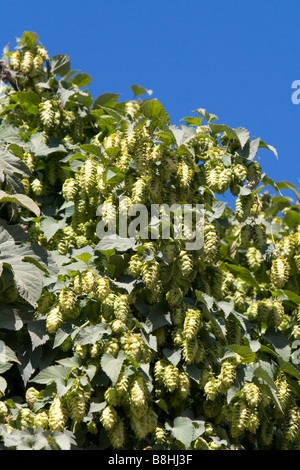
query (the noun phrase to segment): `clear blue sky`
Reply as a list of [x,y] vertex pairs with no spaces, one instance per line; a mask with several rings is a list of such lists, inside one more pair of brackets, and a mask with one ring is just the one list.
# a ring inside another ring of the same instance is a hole
[[300,79],[300,29],[300,0],[294,0],[184,0],[108,0],[63,1],[55,0],[48,2],[16,0],[11,4],[2,5],[0,37],[2,48],[9,42],[12,50],[15,45],[15,37],[20,37],[24,30],[35,31],[51,56],[60,53],[70,54],[72,68],[89,74],[93,78],[89,89],[94,98],[105,92],[121,93],[121,101],[133,97],[130,86],[135,83],[154,91],[152,97],[157,98],[167,110],[173,124],[179,125],[182,117],[193,115],[194,110],[201,107],[219,117],[219,123],[224,123],[232,127],[246,127],[252,136],[259,137],[278,150],[279,160],[270,152],[260,151],[262,168],[275,181],[287,180],[300,187],[300,106],[292,103],[292,82]]

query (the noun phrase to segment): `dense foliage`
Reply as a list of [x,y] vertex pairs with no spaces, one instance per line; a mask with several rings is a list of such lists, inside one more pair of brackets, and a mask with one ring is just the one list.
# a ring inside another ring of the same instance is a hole
[[[87,74],[70,70],[70,58],[62,53],[50,58],[34,32],[24,32],[13,51],[4,48],[1,74],[4,81],[0,102],[0,443],[1,449],[207,449],[298,449],[300,444],[300,372],[298,354],[300,335],[300,235],[299,194],[294,186],[286,182],[274,182],[263,173],[258,154],[261,150],[276,153],[275,149],[260,139],[251,138],[248,130],[215,123],[218,117],[199,108],[179,126],[171,125],[168,114],[158,101],[150,98],[151,92],[137,85],[132,86],[133,100],[120,103],[118,94],[104,93],[94,100],[87,89],[91,79]],[[101,220],[108,223],[135,204],[164,204],[202,204],[205,210],[203,246],[197,250],[186,251],[186,240],[175,238],[172,225],[170,239],[162,238],[163,222],[152,221],[148,239],[134,238],[99,238],[98,225]],[[293,198],[283,195],[285,189],[293,190]]]

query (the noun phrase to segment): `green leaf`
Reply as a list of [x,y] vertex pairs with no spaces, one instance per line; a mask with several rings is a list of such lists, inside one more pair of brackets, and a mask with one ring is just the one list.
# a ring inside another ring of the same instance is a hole
[[256,155],[259,147],[260,139],[261,138],[258,138],[251,141],[246,142],[246,143],[243,148],[238,151],[237,153],[243,157],[248,159],[248,160],[252,161]]
[[289,182],[285,181],[281,181],[276,183],[279,189],[281,190],[286,189],[291,190],[296,197],[298,201],[300,201],[300,197],[299,188],[293,184]]
[[20,245],[15,243],[15,239],[6,228],[6,223],[0,220],[0,275],[4,265],[9,265],[13,273],[16,286],[21,297],[31,304],[35,306],[40,296],[42,288],[42,272],[47,272],[57,273],[56,266],[51,257],[50,253],[39,245],[26,243]]
[[52,438],[54,439],[56,444],[60,447],[60,450],[64,451],[72,449],[71,448],[72,444],[76,446],[77,444],[76,440],[74,436],[70,431],[66,429],[64,432],[59,432],[57,431],[53,432]]
[[86,73],[78,73],[74,78],[70,80],[73,84],[79,87],[88,86],[91,82],[91,77]]
[[273,390],[277,391],[277,388],[275,383],[269,372],[264,368],[262,366],[258,366],[253,372],[254,373],[252,374],[261,379],[269,385]]
[[284,360],[281,360],[280,363],[280,367],[282,371],[294,377],[298,380],[300,380],[300,373],[298,369],[293,365],[289,362]]
[[121,94],[108,93],[104,93],[96,98],[93,104],[93,108],[94,110],[103,106],[108,107],[114,107],[114,106],[120,95]]
[[[0,241],[1,245],[0,260],[0,274],[2,271],[4,263],[10,265],[14,276],[14,280],[20,296],[32,304],[35,305],[40,296],[42,288],[42,279],[39,270],[34,266],[29,263],[23,263],[24,255],[24,250],[19,245],[15,245],[14,240],[10,237],[8,237],[6,232],[0,226]],[[30,254],[29,250],[28,254]]]
[[95,155],[103,161],[105,161],[106,160],[102,153],[101,149],[99,146],[92,144],[84,144],[80,146],[81,148],[82,149],[89,154]]
[[191,443],[194,439],[194,435],[195,427],[191,419],[183,416],[178,416],[180,417],[175,418],[172,426],[167,423],[165,426],[168,431],[170,431],[174,438],[183,443],[186,449],[188,449]]
[[121,371],[123,363],[126,358],[126,355],[122,352],[124,351],[119,351],[118,356],[115,358],[112,354],[108,353],[104,353],[101,358],[101,366],[103,370],[110,379],[114,385],[117,381]]
[[82,329],[81,329],[76,338],[76,343],[83,345],[92,344],[94,344],[102,338],[104,334],[109,332],[106,325],[103,323],[99,323],[101,324],[93,325],[89,325]]
[[6,380],[2,377],[0,375],[0,394],[4,395],[5,393],[6,387],[7,389],[7,384]]
[[245,128],[241,128],[241,127],[233,129],[228,126],[224,124],[209,124],[210,127],[213,133],[216,134],[222,133],[224,132],[229,136],[233,137],[238,140],[242,148],[244,147],[249,138],[249,132]]
[[195,364],[191,364],[187,365],[184,365],[183,368],[189,377],[195,381],[197,384],[200,381],[202,373],[201,369]]
[[206,211],[209,216],[209,220],[212,220],[219,219],[223,214],[227,205],[227,202],[221,201],[215,201],[211,207],[212,211]]
[[76,368],[80,366],[81,362],[81,360],[76,356],[71,356],[73,357],[68,357],[66,358],[57,360],[56,362],[61,365],[68,368],[72,368],[74,367]]
[[53,348],[57,348],[58,347],[72,334],[74,330],[72,326],[71,325],[66,323],[67,324],[63,324],[57,331],[54,338]]
[[194,430],[193,437],[193,441],[195,440],[205,432],[205,420],[203,419],[195,419],[197,420],[193,420]]
[[61,365],[51,365],[43,370],[39,373],[32,379],[31,378],[30,382],[34,382],[40,384],[50,384],[48,383],[55,381],[53,382],[59,381],[60,383],[64,382],[69,370],[69,368],[65,366]]
[[291,351],[291,349],[289,345],[289,339],[280,331],[276,330],[273,328],[268,328],[265,334],[264,333],[264,337],[274,348],[274,349],[280,358],[284,361],[288,361],[290,357]]
[[298,295],[294,292],[289,290],[282,290],[278,291],[272,291],[272,294],[278,296],[278,300],[283,300],[281,301],[288,300],[293,303],[293,304],[298,305],[300,304],[300,296]]
[[258,288],[256,289],[260,289],[258,282],[256,280],[251,273],[246,267],[230,264],[226,264],[226,267],[235,275],[244,281],[252,286]]
[[208,123],[215,120],[218,120],[218,117],[216,115],[209,113],[203,108],[199,108],[194,111],[195,112],[201,115]]
[[13,190],[13,192],[20,193],[24,191],[23,185],[20,180],[20,177],[30,177],[30,172],[28,168],[25,164],[20,158],[15,156],[12,152],[0,147],[0,181],[4,178],[1,175],[1,173],[5,175],[6,180]]
[[30,47],[28,48],[34,47],[39,38],[39,37],[35,32],[29,31],[24,31],[20,40],[19,38],[19,43],[25,47]]
[[295,225],[296,225],[300,224],[300,214],[294,210],[290,210],[284,215],[283,219],[283,223],[287,225],[290,229],[293,229]]
[[227,348],[228,348],[236,353],[242,357],[245,364],[249,364],[255,361],[256,355],[255,353],[250,347],[242,345],[234,344],[230,345],[228,345]]
[[3,342],[5,341],[0,340],[0,364],[5,364],[11,362],[15,362],[20,363],[14,351]]
[[38,111],[38,106],[40,102],[40,98],[39,95],[33,92],[29,91],[26,92],[24,91],[20,92],[17,92],[13,93],[11,97],[13,101],[14,101],[21,106],[30,114],[36,114]]
[[7,202],[14,203],[23,207],[34,213],[37,216],[41,215],[40,214],[40,209],[34,201],[29,197],[23,194],[13,193],[15,194],[11,195],[1,190],[0,191],[0,202]]
[[139,96],[148,93],[146,94],[150,95],[154,92],[152,90],[148,90],[136,84],[133,84],[130,88],[133,92],[134,93],[134,97],[138,97]]
[[[126,290],[129,295],[142,281],[140,281],[136,279],[129,275],[123,275],[118,277],[117,282],[113,279],[111,280],[112,284],[121,289],[122,289]],[[116,254],[115,257],[117,256]],[[125,260],[124,263],[125,265]]]
[[148,332],[153,332],[162,327],[163,326],[170,326],[172,323],[169,313],[165,311],[165,310],[162,304],[156,303],[151,306],[151,310],[147,316],[146,321],[144,324]]
[[218,306],[223,311],[225,315],[226,320],[232,311],[233,311],[234,307],[234,302],[232,301],[226,302],[228,301],[220,301],[216,302]]
[[16,144],[20,146],[24,146],[24,141],[21,136],[21,130],[17,128],[12,125],[8,124],[4,121],[3,120],[0,126],[0,140],[1,140],[10,144]]
[[64,54],[58,54],[53,56],[50,60],[51,71],[54,75],[63,76],[67,74],[70,70],[70,58],[68,55]]
[[89,253],[83,253],[75,257],[78,259],[81,261],[82,261],[86,264],[88,264],[88,263],[93,256]]
[[41,320],[37,319],[28,323],[27,326],[28,332],[31,340],[32,346],[32,350],[46,343],[49,338],[48,331],[47,333],[45,320]]
[[0,374],[3,374],[4,373],[11,368],[13,364],[8,362],[2,364],[0,361]]
[[89,412],[92,413],[100,413],[107,405],[108,404],[104,401],[102,402],[98,402],[91,400]]
[[125,174],[117,168],[115,167],[109,167],[103,174],[103,181],[106,183],[112,184],[121,183],[125,177]]
[[181,128],[178,127],[174,125],[172,125],[168,127],[172,132],[175,138],[178,147],[186,144],[197,135],[196,129],[192,127],[184,126],[182,124]]
[[164,399],[160,399],[156,401],[156,403],[164,412],[168,414],[168,408],[166,403]]
[[169,350],[171,349],[165,348],[164,348],[162,352],[163,352],[164,356],[176,367],[178,364],[181,358],[181,349]]
[[69,89],[64,86],[68,86],[67,85],[65,82],[63,83],[60,81],[59,80],[57,94],[58,94],[61,100],[63,107],[65,107],[66,103],[69,101],[70,97],[77,93],[77,90],[73,87]]
[[17,331],[21,329],[23,327],[24,323],[21,316],[17,309],[10,306],[9,305],[0,303],[0,309],[1,313],[0,318],[0,328]]
[[52,217],[45,217],[41,222],[41,228],[45,237],[46,237],[47,241],[49,241],[59,229],[62,229],[65,224],[64,220],[59,221],[55,219]]
[[169,124],[170,120],[169,116],[164,108],[160,102],[155,99],[154,99],[146,101],[142,106],[141,105],[140,111],[143,115],[151,119],[155,118],[159,118]]
[[198,127],[200,127],[202,122],[202,118],[198,117],[187,116],[187,117],[181,119],[181,121],[185,121],[188,126],[190,125],[194,125]]
[[278,159],[278,154],[276,149],[272,146],[265,143],[264,141],[260,139],[259,146],[260,148],[264,148],[269,150],[273,152],[277,159]]
[[259,386],[262,392],[263,392],[273,400],[276,404],[281,412],[283,412],[280,402],[276,394],[276,390],[274,390],[274,388],[270,386],[265,382],[261,383],[260,382]]
[[95,250],[97,250],[103,252],[115,249],[122,252],[136,247],[136,240],[133,238],[123,238],[117,235],[110,235],[112,236],[107,236],[105,237],[96,245]]
[[52,136],[48,137],[47,141],[45,143],[45,137],[43,133],[35,133],[31,138],[30,144],[29,146],[32,151],[36,156],[40,157],[44,157],[56,152],[62,152],[66,153],[67,152],[66,148],[62,145],[60,141]]

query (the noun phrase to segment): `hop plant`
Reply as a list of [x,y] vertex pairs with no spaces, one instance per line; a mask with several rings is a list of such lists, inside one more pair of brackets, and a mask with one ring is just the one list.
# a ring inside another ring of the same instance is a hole
[[121,449],[124,445],[126,438],[126,434],[125,427],[123,423],[120,419],[118,419],[116,424],[110,432],[109,435],[112,446],[116,449]]
[[204,228],[204,245],[203,249],[204,251],[205,261],[209,262],[213,262],[215,259],[218,252],[219,242],[219,237],[216,228],[214,224],[207,224]]
[[70,390],[66,395],[65,400],[67,405],[68,413],[71,419],[75,422],[80,422],[84,419],[86,412],[87,402],[87,398],[85,392],[82,387],[78,386]]
[[130,306],[128,298],[128,295],[124,294],[121,294],[115,298],[114,303],[114,313],[117,319],[121,320],[122,322],[127,323],[130,318]]
[[48,127],[52,127],[54,123],[55,112],[54,111],[53,105],[51,100],[47,100],[40,104],[40,117],[42,122],[44,126]]
[[73,178],[69,178],[63,183],[62,192],[63,196],[66,201],[74,201],[77,193],[78,191],[78,182]]
[[263,263],[263,257],[260,250],[259,250],[255,247],[249,247],[246,253],[247,261],[249,266],[251,270],[255,272],[259,270],[261,267]]
[[27,50],[24,54],[20,62],[20,68],[21,70],[25,75],[28,74],[33,66],[33,55],[31,51],[29,50]]
[[190,380],[187,374],[183,372],[182,371],[179,375],[178,381],[179,383],[178,387],[178,391],[180,398],[184,400],[189,396],[191,388],[191,385]]
[[171,363],[164,368],[163,377],[163,382],[168,391],[172,393],[172,392],[178,388],[179,384],[179,372],[178,368],[174,366]]
[[76,304],[76,299],[77,299],[76,295],[71,289],[63,288],[60,293],[58,298],[59,302],[59,307],[63,313],[67,313],[73,310]]
[[253,189],[256,187],[261,180],[262,175],[261,168],[258,162],[251,162],[249,166],[247,168],[247,178],[250,186],[252,190]]
[[132,383],[129,391],[130,397],[130,401],[133,407],[137,408],[142,409],[146,406],[147,406],[147,396],[145,382],[142,376],[139,376],[134,379]]
[[284,436],[287,441],[294,441],[299,438],[300,426],[300,412],[298,406],[294,406],[289,409],[286,417],[285,428]]
[[226,360],[222,363],[221,370],[221,371],[218,377],[218,379],[221,383],[223,388],[227,389],[230,388],[233,384],[235,380],[236,374],[236,365],[232,362],[228,360]]
[[59,305],[55,305],[48,311],[46,319],[46,327],[48,332],[52,334],[56,333],[56,332],[59,328],[63,322],[63,318],[61,309],[60,309]]
[[235,164],[232,169],[232,174],[235,181],[240,185],[242,185],[247,177],[247,170],[244,165],[240,164]]
[[220,391],[220,386],[221,388],[222,383],[218,378],[212,377],[206,383],[204,387],[204,393],[207,399],[213,401],[215,400]]
[[290,267],[286,259],[280,256],[272,261],[272,264],[270,274],[270,278],[272,283],[275,288],[280,288],[284,287],[284,286],[288,280],[290,271]]
[[8,409],[6,405],[3,401],[0,401],[0,423],[3,423],[5,420],[5,418],[8,412]]
[[187,252],[183,251],[181,251],[178,258],[178,262],[180,267],[181,273],[182,271],[183,276],[187,277],[192,273],[193,269],[193,261],[191,257]]
[[[2,320],[1,341],[5,346],[5,380],[0,379],[0,421],[5,448],[14,428],[20,430],[25,440],[30,437],[30,446],[44,441],[36,441],[34,434],[46,437],[47,447],[58,449],[61,433],[68,437],[70,429],[80,448],[107,447],[117,449],[167,448],[184,450],[184,444],[165,420],[175,423],[188,410],[194,425],[200,415],[204,425],[202,436],[196,426],[190,449],[220,450],[227,449],[298,449],[300,440],[297,365],[289,368],[286,361],[275,361],[278,351],[275,338],[287,346],[300,338],[300,315],[296,303],[300,292],[300,225],[296,225],[300,201],[271,195],[262,188],[268,181],[258,163],[246,158],[240,139],[212,124],[202,125],[199,118],[187,118],[187,127],[173,135],[167,114],[158,102],[136,99],[120,104],[109,98],[108,107],[93,106],[89,93],[80,86],[83,76],[77,78],[68,73],[60,81],[55,75],[55,63],[33,33],[25,32],[14,52],[4,50],[3,73],[11,72],[12,86],[2,86],[0,138],[4,153],[9,151],[11,166],[1,168],[0,186],[5,194],[24,193],[41,207],[39,216],[7,197],[1,211],[3,234],[7,223],[10,238],[15,240],[15,252],[1,268],[0,289]],[[124,251],[117,246],[107,251],[99,250],[97,223],[114,224],[119,228],[120,216],[127,216],[135,203],[160,205],[161,225],[152,218],[147,241],[140,235],[132,247]],[[164,239],[167,210],[164,204],[202,204],[205,210],[203,248],[188,252],[184,244],[193,234],[188,224],[181,223],[182,241],[173,229],[169,239]],[[20,374],[27,381],[27,373],[47,375],[47,367],[61,378],[56,388],[55,382],[39,383],[39,390],[26,386],[25,396],[20,397]],[[263,364],[276,386],[270,394],[264,380],[256,375],[257,364]],[[24,350],[31,366],[9,367],[15,358],[9,350],[18,344],[17,359]],[[36,270],[36,285],[43,286],[40,298],[29,283],[30,266]],[[235,210],[221,202],[226,191],[230,191],[236,201]],[[24,269],[19,272],[12,262],[23,253]],[[105,369],[105,359],[116,365],[117,377]],[[2,235],[1,258],[5,257],[6,240]],[[84,264],[85,254],[93,252],[94,256]],[[245,355],[234,353],[232,344]],[[59,223],[51,227],[51,216]],[[189,121],[195,128],[189,132]],[[283,288],[284,296],[277,294]]]
[[115,408],[110,405],[107,405],[103,410],[101,414],[100,420],[103,426],[106,431],[111,431],[116,425],[118,421],[118,416],[116,411]]
[[68,412],[67,407],[64,401],[61,397],[55,396],[51,405],[49,409],[49,415],[48,413],[49,421],[49,426],[50,430],[57,431],[63,431],[64,428],[66,424],[68,417]]
[[155,429],[154,434],[154,439],[157,444],[165,444],[167,439],[167,433],[165,429],[159,426]]
[[93,291],[95,283],[95,276],[93,272],[89,270],[85,270],[87,271],[82,272],[80,278],[80,286],[82,290],[82,292],[87,294]]
[[285,374],[281,373],[280,373],[275,382],[275,384],[277,388],[276,394],[283,410],[286,410],[291,403],[292,397],[292,395],[291,390],[286,378]]
[[37,178],[35,178],[31,183],[31,189],[33,193],[37,196],[40,196],[43,192],[43,188],[44,190],[43,184],[41,180]]
[[261,393],[259,388],[256,384],[248,382],[250,383],[245,383],[245,384],[242,390],[243,395],[247,404],[252,408],[254,408],[258,406],[262,398]]
[[115,389],[117,394],[120,399],[125,399],[128,397],[128,393],[130,384],[130,380],[128,376],[123,372],[122,371],[115,385]]
[[237,197],[235,206],[236,212],[235,212],[237,220],[240,222],[243,222],[249,217],[251,210],[253,202],[253,197],[252,193],[245,195],[241,195]]
[[34,388],[35,387],[29,387],[31,388],[27,389],[25,396],[28,406],[32,411],[35,402],[37,399],[39,395],[39,391]]
[[197,335],[198,331],[201,326],[201,314],[200,310],[198,310],[188,309],[186,313],[186,314],[183,327],[183,336],[186,340],[190,340]]
[[34,415],[31,409],[27,408],[23,408],[18,411],[18,412],[16,420],[16,425],[17,429],[22,430],[28,427],[33,427],[34,421]]
[[180,184],[183,188],[188,188],[191,183],[194,171],[193,170],[185,161],[183,161],[179,163],[178,168],[178,176]]
[[[133,277],[138,278],[140,275],[142,271],[143,265],[143,263],[138,254],[136,254],[132,256],[129,262],[128,269],[129,275],[130,273]],[[146,268],[145,266],[144,270]]]
[[42,410],[42,411],[37,412],[34,416],[34,426],[35,428],[39,428],[39,427],[45,430],[47,430],[49,427],[49,421],[48,414],[47,412]]
[[84,189],[87,194],[92,194],[96,186],[97,170],[97,165],[93,157],[89,157],[85,162],[81,169],[79,177],[79,183],[81,188]]
[[231,425],[231,429],[230,429],[232,437],[236,437],[242,434],[245,429],[247,428],[249,421],[250,417],[250,413],[249,408],[248,408],[246,403],[242,400],[238,400],[233,406],[234,407],[233,412],[233,419]]
[[224,168],[220,173],[218,181],[217,193],[223,194],[230,186],[233,178],[233,174],[231,168]]
[[191,364],[194,362],[200,362],[203,360],[205,353],[204,349],[200,347],[197,337],[194,337],[190,339],[182,339],[182,337],[180,334],[179,343],[181,345],[183,357],[185,361],[187,364]]
[[149,290],[153,289],[158,281],[159,277],[159,263],[155,260],[151,260],[153,261],[147,261],[143,263],[141,271],[142,275],[142,279],[145,285]]

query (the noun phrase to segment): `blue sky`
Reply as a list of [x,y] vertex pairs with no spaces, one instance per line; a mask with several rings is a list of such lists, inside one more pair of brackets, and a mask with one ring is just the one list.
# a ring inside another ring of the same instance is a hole
[[15,37],[20,37],[25,30],[36,32],[51,56],[60,53],[70,54],[72,69],[88,73],[93,78],[89,89],[94,98],[105,92],[121,93],[120,100],[133,98],[130,86],[135,83],[154,91],[152,96],[161,102],[169,114],[172,124],[180,125],[180,118],[192,115],[194,110],[200,107],[218,116],[220,123],[235,127],[244,127],[250,131],[251,137],[259,137],[276,148],[279,155],[278,161],[271,151],[260,151],[262,168],[275,181],[287,180],[300,187],[300,106],[292,103],[292,83],[300,78],[299,44],[300,0],[216,0],[212,1],[196,0],[112,0],[60,1],[42,2],[35,0],[28,2],[16,0],[11,5],[1,8],[0,48],[10,42],[10,49],[15,48]]

